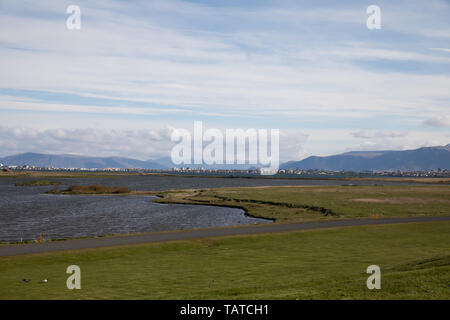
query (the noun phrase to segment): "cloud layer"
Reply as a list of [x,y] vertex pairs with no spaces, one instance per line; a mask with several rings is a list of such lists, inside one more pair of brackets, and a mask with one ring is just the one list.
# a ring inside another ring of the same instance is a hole
[[[2,29],[0,33],[0,117],[10,126],[35,131],[35,138],[5,133],[11,146],[1,152],[44,150],[61,153],[71,149],[82,152],[149,157],[165,147],[143,132],[175,126],[190,127],[194,120],[202,120],[218,127],[280,128],[282,132],[297,132],[299,136],[289,134],[283,152],[284,157],[302,157],[309,153],[328,154],[361,147],[404,147],[419,144],[412,137],[422,135],[421,144],[444,140],[450,114],[450,52],[447,45],[450,37],[450,4],[444,0],[420,1],[379,1],[382,17],[382,30],[366,29],[366,6],[359,1],[332,2],[264,1],[245,5],[238,1],[213,2],[209,1],[77,1],[82,13],[81,30],[66,30],[66,7],[73,2],[51,0],[38,2],[3,0],[1,6]],[[55,130],[62,130],[74,139],[65,141],[51,137]],[[113,129],[120,129],[113,139],[108,139]],[[114,138],[124,147],[114,146]],[[127,137],[127,129],[135,134]]]

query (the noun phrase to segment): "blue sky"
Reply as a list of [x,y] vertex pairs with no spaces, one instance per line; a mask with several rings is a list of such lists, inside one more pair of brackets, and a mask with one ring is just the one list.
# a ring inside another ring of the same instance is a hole
[[[127,156],[143,159],[165,156],[170,152],[170,133],[173,128],[191,129],[194,120],[202,120],[205,127],[228,128],[280,128],[280,152],[282,160],[300,159],[312,154],[325,155],[354,150],[405,149],[450,143],[450,1],[444,1],[230,1],[17,1],[1,0],[0,5],[1,26],[0,33],[0,156],[29,151],[37,152]],[[81,30],[66,29],[66,9],[72,3],[81,8]],[[381,7],[381,30],[368,30],[366,8],[373,4]]]

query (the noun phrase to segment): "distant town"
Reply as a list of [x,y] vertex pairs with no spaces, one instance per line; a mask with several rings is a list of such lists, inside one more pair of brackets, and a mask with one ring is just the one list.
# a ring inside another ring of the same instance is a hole
[[[200,167],[191,168],[189,167],[174,167],[171,169],[153,169],[131,168],[68,168],[46,167],[41,167],[29,165],[4,165],[0,163],[0,170],[4,172],[37,171],[56,171],[79,172],[112,172],[137,173],[185,174],[210,175],[236,175],[240,176],[251,175],[261,175],[261,170],[257,168],[241,170],[235,169],[211,169]],[[409,171],[396,170],[374,171],[367,170],[361,171],[339,171],[315,169],[279,169],[275,175],[279,176],[296,177],[300,176],[309,177],[320,176],[324,177],[351,176],[373,176],[396,177],[450,177],[450,170],[446,169]]]

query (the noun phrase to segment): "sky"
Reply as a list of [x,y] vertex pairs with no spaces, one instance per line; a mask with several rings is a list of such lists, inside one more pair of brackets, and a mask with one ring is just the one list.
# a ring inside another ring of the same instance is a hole
[[[280,129],[280,161],[299,160],[311,155],[323,156],[354,150],[400,150],[450,144],[450,0],[412,1],[382,0],[330,1],[211,0],[207,1],[111,1],[48,1],[0,0],[0,157],[25,152],[131,157],[143,160],[168,156],[173,145],[169,137],[174,128],[192,129],[194,121],[202,121],[205,128]],[[81,29],[69,30],[66,26],[68,5],[78,5],[81,11]],[[381,28],[371,30],[366,27],[368,5],[380,6]]]

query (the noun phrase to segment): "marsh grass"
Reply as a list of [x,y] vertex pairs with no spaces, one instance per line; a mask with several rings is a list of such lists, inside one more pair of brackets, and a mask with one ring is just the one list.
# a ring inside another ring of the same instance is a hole
[[123,194],[132,192],[128,187],[120,187],[116,186],[112,187],[101,185],[96,184],[94,185],[86,185],[88,186],[80,185],[71,185],[65,190],[56,190],[56,189],[49,191],[49,193],[66,194]]
[[27,181],[15,183],[15,186],[42,186],[55,185],[59,185],[63,183],[55,181],[47,180],[34,180],[32,181]]
[[244,209],[248,215],[261,218],[272,219],[278,222],[296,222],[326,219],[348,218],[389,217],[429,216],[450,215],[450,188],[444,185],[410,186],[292,186],[225,188],[213,189],[164,191],[156,194],[161,197],[154,201],[165,203],[177,203],[236,207]]

